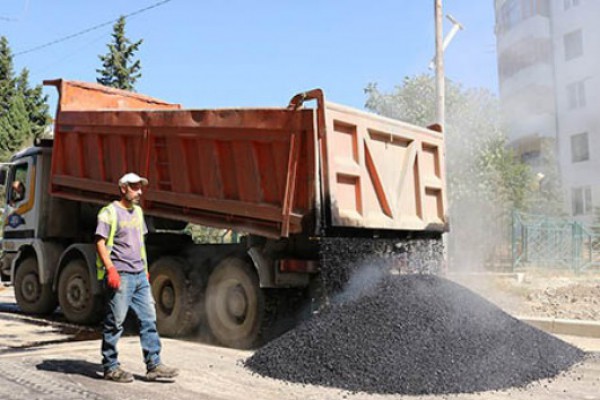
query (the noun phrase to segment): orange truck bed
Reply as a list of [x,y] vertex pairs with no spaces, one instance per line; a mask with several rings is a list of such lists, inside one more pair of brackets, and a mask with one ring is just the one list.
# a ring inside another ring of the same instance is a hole
[[[54,196],[91,203],[104,203],[118,195],[116,182],[125,172],[132,171],[148,177],[150,183],[144,194],[143,206],[148,215],[237,230],[275,238],[301,233],[312,235],[320,228],[357,228],[377,230],[444,231],[446,224],[446,211],[443,137],[441,133],[324,101],[322,91],[316,90],[295,96],[286,108],[226,109],[194,110],[133,93],[82,82],[55,80],[44,83],[56,86],[60,96],[55,123],[50,192]],[[309,100],[316,100],[316,106],[308,109],[302,104]]]

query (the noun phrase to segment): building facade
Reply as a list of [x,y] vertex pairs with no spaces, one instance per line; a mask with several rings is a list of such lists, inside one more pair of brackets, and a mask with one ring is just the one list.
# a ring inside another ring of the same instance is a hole
[[537,171],[540,177],[547,176],[551,168],[556,164],[565,197],[566,211],[582,222],[591,223],[594,218],[594,207],[600,206],[600,114],[596,108],[600,94],[600,26],[600,0],[495,0],[496,30],[500,95],[506,132],[517,153]]

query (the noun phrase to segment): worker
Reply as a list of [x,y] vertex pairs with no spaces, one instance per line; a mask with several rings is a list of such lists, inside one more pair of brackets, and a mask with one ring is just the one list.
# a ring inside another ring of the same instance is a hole
[[107,304],[102,336],[102,361],[105,379],[118,382],[133,382],[133,375],[122,369],[118,360],[117,343],[123,332],[123,325],[129,309],[134,311],[139,321],[140,339],[147,372],[146,379],[151,380],[162,378],[171,379],[178,375],[178,370],[162,363],[160,355],[161,345],[156,323],[156,312],[150,286],[144,239],[147,230],[142,210],[139,205],[143,186],[148,185],[148,180],[133,173],[127,173],[118,181],[120,200],[112,202],[99,212],[96,233],[96,241],[98,277],[106,283]]
[[16,181],[13,181],[11,187],[11,191],[9,199],[9,206],[14,207],[18,202],[22,201],[25,197],[25,188],[22,182],[18,180],[14,180]]

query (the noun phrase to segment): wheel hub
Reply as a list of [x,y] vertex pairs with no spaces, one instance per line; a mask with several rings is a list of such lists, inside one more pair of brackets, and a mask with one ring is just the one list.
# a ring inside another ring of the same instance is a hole
[[228,290],[227,299],[227,310],[230,315],[239,320],[243,320],[246,314],[248,303],[247,297],[243,289],[240,285],[236,285]]
[[34,302],[40,297],[41,288],[36,274],[29,274],[24,278],[23,283],[21,288],[23,297],[29,302]]
[[161,307],[168,313],[166,314],[171,314],[175,306],[175,292],[173,286],[170,284],[166,284],[162,289],[160,293],[160,301]]
[[73,307],[77,309],[81,309],[85,307],[87,303],[87,290],[85,282],[81,277],[77,276],[70,280],[67,289],[67,298],[69,302]]

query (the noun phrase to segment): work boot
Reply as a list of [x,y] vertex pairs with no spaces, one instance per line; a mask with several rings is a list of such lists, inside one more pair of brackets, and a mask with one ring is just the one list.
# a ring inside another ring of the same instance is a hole
[[176,368],[169,367],[164,364],[158,364],[158,365],[148,370],[146,376],[147,380],[151,381],[162,378],[170,379],[175,377],[179,374],[179,370]]
[[132,374],[124,370],[119,367],[104,372],[104,379],[109,380],[116,382],[123,383],[127,383],[131,382],[135,379]]

